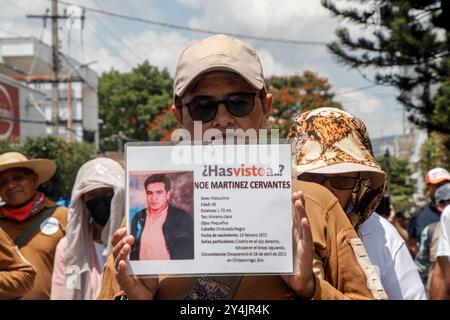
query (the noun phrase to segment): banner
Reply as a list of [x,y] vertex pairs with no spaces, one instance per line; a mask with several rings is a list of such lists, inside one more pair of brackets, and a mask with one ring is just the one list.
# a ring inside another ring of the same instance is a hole
[[291,144],[266,145],[150,145],[126,144],[126,174],[127,178],[126,199],[127,229],[135,238],[129,259],[129,272],[136,275],[239,274],[268,274],[293,273],[292,234],[291,169]]

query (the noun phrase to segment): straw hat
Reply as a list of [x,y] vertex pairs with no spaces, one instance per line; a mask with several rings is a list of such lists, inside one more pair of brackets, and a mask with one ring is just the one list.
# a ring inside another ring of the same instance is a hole
[[39,185],[49,180],[55,173],[56,169],[56,165],[53,160],[45,159],[34,159],[28,160],[23,154],[16,152],[8,152],[0,155],[0,173],[4,171],[9,169],[20,168],[25,168],[33,170],[37,175],[39,179]]

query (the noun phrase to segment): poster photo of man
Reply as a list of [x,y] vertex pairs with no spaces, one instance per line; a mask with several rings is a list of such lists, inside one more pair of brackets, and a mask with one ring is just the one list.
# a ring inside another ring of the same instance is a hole
[[189,171],[181,172],[129,172],[129,209],[130,233],[136,238],[131,248],[130,259],[143,261],[148,260],[183,260],[194,259],[193,184],[193,172]]

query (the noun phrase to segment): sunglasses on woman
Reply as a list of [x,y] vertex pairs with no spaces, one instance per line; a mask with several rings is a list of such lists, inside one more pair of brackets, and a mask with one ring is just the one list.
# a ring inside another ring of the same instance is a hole
[[314,182],[323,185],[327,180],[333,188],[343,190],[352,190],[355,186],[359,179],[358,177],[340,176],[328,176],[320,174],[307,173],[300,176],[300,179],[304,181]]
[[255,104],[255,96],[263,97],[264,96],[260,93],[237,92],[229,94],[225,100],[221,100],[219,101],[210,96],[195,96],[190,102],[182,103],[177,107],[180,108],[187,107],[189,111],[191,118],[195,121],[210,122],[216,117],[219,105],[223,103],[230,114],[236,117],[242,117],[246,116],[252,112]]

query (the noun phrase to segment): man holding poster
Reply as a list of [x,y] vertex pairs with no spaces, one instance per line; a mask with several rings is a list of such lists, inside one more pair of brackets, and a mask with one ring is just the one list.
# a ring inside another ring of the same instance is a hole
[[[360,240],[333,194],[321,185],[298,181],[295,177],[292,186],[294,274],[286,275],[205,277],[182,278],[164,277],[143,279],[127,273],[127,259],[135,240],[124,227],[116,232],[113,255],[108,264],[110,274],[104,276],[104,286],[99,298],[158,299],[305,299],[382,299],[384,291],[375,275],[368,275],[357,258],[367,255],[363,246],[358,245],[357,252],[350,244],[352,239]],[[211,128],[219,131],[224,139],[229,135],[229,129],[245,131],[265,129],[271,108],[272,95],[266,91],[261,64],[255,50],[248,43],[223,35],[216,35],[193,43],[183,51],[178,62],[174,85],[174,103],[172,110],[181,128],[186,129],[195,140],[195,121],[202,123],[202,134],[206,134]],[[323,262],[323,271],[313,269],[314,259]],[[123,291],[116,292],[117,286],[114,282],[114,271]],[[281,213],[272,212],[275,217]]]

